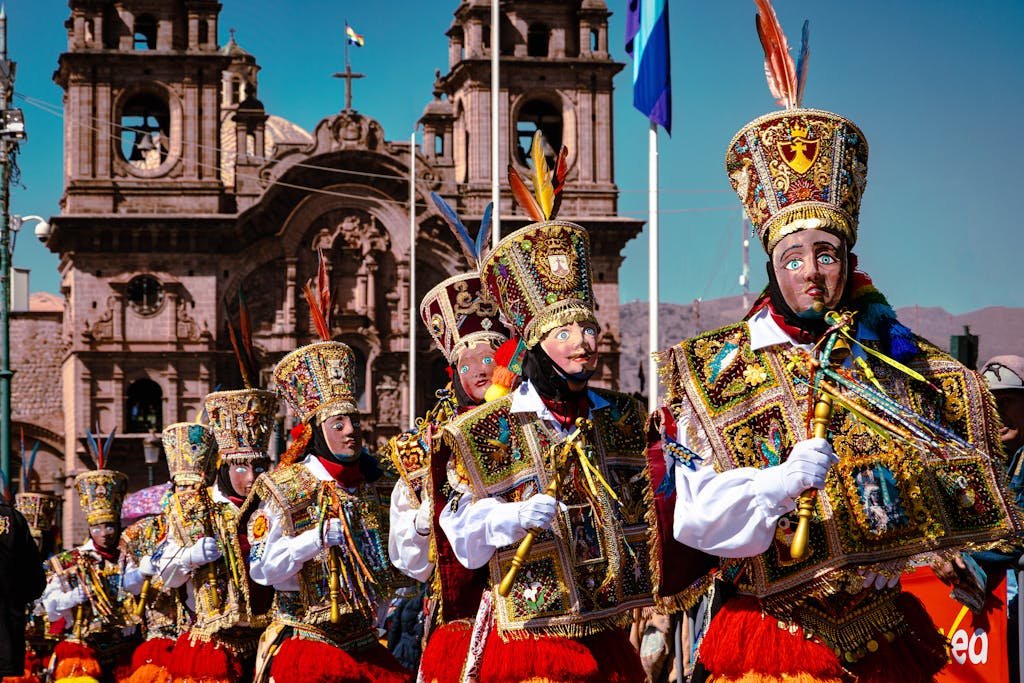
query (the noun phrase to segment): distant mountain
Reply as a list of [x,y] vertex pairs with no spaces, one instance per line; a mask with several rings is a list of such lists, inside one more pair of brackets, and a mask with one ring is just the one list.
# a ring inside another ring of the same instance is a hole
[[[994,355],[1009,354],[1024,355],[1024,308],[988,307],[960,315],[953,315],[941,308],[911,306],[897,309],[898,318],[915,332],[948,351],[951,335],[964,334],[964,326],[969,326],[971,333],[979,336],[979,365]],[[659,304],[659,349],[663,349],[681,340],[741,319],[746,312],[740,295],[688,304]],[[620,366],[620,390],[631,393],[639,390],[639,363],[644,362],[643,372],[646,376],[648,307],[645,301],[635,301],[620,305],[620,329],[637,331],[622,338]]]

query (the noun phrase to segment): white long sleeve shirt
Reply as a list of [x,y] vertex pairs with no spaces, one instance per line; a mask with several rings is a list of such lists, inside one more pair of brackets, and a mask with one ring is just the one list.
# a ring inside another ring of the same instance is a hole
[[[168,535],[167,539],[164,543],[162,553],[154,563],[160,578],[165,586],[169,589],[174,589],[186,584],[186,604],[190,610],[195,610],[194,583],[189,580],[198,567],[192,564],[189,555],[189,547],[182,547]],[[225,503],[229,505],[235,506],[227,497],[223,495],[218,486],[214,485],[208,488],[211,500],[215,506]]]
[[[717,473],[712,465],[712,452],[708,438],[698,421],[689,418],[688,402],[684,397],[682,413],[676,416],[678,433],[670,436],[704,460],[692,470],[684,466],[675,466],[676,500],[673,524],[673,535],[679,542],[716,556],[736,558],[753,557],[770,548],[779,517],[795,509],[796,501],[780,488],[775,477],[764,476],[765,471],[754,468],[739,468]],[[767,309],[762,309],[748,321],[752,351],[783,343],[798,346],[775,322]]]
[[[285,535],[282,521],[283,513],[273,500],[262,500],[249,522],[250,558],[250,575],[254,582],[281,591],[299,591],[298,574],[304,564],[317,556],[324,548],[319,528],[313,528],[291,537]],[[319,480],[335,482],[331,476],[315,456],[307,455],[299,464],[304,467]],[[252,530],[256,521],[260,517],[266,520],[267,530],[259,539],[253,537]]]
[[[395,567],[404,574],[420,582],[426,582],[433,573],[434,565],[429,559],[430,541],[430,534],[421,534],[416,528],[416,519],[420,511],[418,507],[413,507],[408,486],[404,480],[399,480],[392,490],[389,515],[390,522],[389,527],[388,550],[390,560]],[[428,500],[423,504],[430,504]]]
[[[447,505],[440,515],[440,526],[446,535],[459,562],[471,570],[486,565],[497,549],[520,541],[527,533],[520,522],[518,512],[521,504],[506,502],[495,496],[474,501],[472,494],[467,492],[461,496],[456,510]],[[554,417],[528,379],[521,384],[513,395],[510,411],[514,413],[531,413],[564,436],[569,434]],[[609,405],[607,401],[590,390],[589,395],[591,411],[604,409]]]

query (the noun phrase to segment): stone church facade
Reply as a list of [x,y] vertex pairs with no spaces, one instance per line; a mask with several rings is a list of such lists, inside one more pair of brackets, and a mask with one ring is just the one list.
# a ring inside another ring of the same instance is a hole
[[[332,332],[356,351],[361,381],[359,403],[368,442],[375,443],[409,426],[409,324],[411,271],[417,298],[445,277],[466,269],[459,248],[428,197],[435,190],[456,207],[473,233],[490,198],[490,0],[462,0],[455,9],[448,37],[449,72],[435,74],[434,99],[425,105],[416,153],[416,264],[410,269],[409,141],[390,140],[372,115],[348,107],[321,120],[311,133],[267,112],[258,98],[258,62],[232,39],[220,46],[217,1],[71,0],[67,51],[60,56],[55,79],[65,92],[65,193],[46,246],[59,255],[64,308],[60,321],[59,381],[64,423],[46,425],[48,458],[62,461],[65,494],[74,474],[92,465],[84,445],[86,430],[120,433],[109,464],[130,474],[132,489],[147,485],[142,445],[168,423],[200,419],[205,394],[242,386],[227,335],[227,319],[236,315],[240,288],[248,301],[264,383],[281,355],[313,339],[314,332],[301,287],[315,273],[318,249],[327,254],[334,301]],[[541,129],[554,148],[569,147],[569,175],[560,217],[579,222],[591,231],[603,362],[598,384],[615,388],[618,376],[618,273],[623,245],[640,231],[641,222],[619,217],[612,163],[612,77],[623,67],[609,56],[605,0],[544,2],[502,2],[500,158],[525,170],[533,130]],[[445,379],[444,362],[421,325],[417,333],[415,407],[419,414],[432,404],[433,390]],[[529,222],[505,192],[501,206],[503,234]],[[83,528],[77,504],[64,505],[64,531],[77,537]],[[281,410],[281,434],[291,425],[291,417]],[[167,472],[161,459],[156,481]]]

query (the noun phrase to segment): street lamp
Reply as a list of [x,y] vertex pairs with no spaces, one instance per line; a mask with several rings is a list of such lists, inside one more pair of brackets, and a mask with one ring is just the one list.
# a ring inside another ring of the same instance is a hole
[[149,486],[154,486],[154,466],[158,463],[161,449],[161,441],[154,431],[150,430],[149,435],[144,438],[143,443],[143,452],[144,460],[148,468],[148,478]]

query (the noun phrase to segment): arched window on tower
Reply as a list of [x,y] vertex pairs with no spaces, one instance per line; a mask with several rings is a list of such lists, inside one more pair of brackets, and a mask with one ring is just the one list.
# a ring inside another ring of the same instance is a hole
[[590,29],[590,50],[593,54],[599,52],[599,33],[597,29]]
[[529,26],[527,37],[527,48],[528,56],[535,57],[547,57],[549,52],[549,45],[550,31],[547,25],[542,23],[536,23]]
[[150,170],[160,167],[166,159],[169,149],[170,111],[167,102],[156,94],[146,92],[131,97],[122,108],[119,128],[121,141],[120,148],[124,159],[136,168]]
[[161,387],[157,383],[147,379],[138,379],[128,387],[125,408],[125,432],[130,433],[145,433],[151,430],[158,432],[162,431],[162,407],[163,399]]
[[520,164],[532,167],[529,160],[533,138],[536,131],[540,130],[547,145],[544,151],[550,165],[554,163],[555,151],[561,149],[563,136],[563,122],[561,112],[555,105],[545,99],[533,99],[523,104],[519,111],[516,121],[516,158]]
[[157,48],[157,21],[151,14],[142,14],[135,18],[134,27],[134,50],[152,50]]

